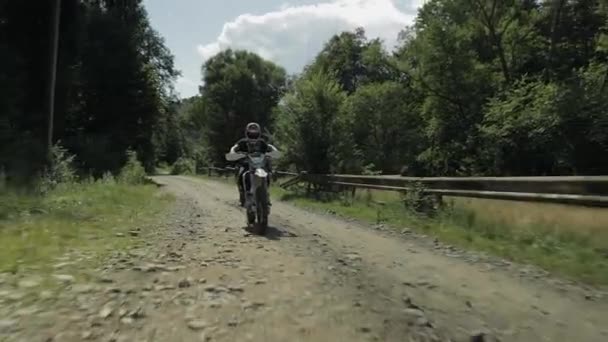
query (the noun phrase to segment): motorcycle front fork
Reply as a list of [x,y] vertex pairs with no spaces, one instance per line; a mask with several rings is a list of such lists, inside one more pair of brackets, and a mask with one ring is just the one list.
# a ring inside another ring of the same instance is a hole
[[[245,177],[250,177],[250,174],[245,173],[243,177],[243,181],[242,187],[243,185],[244,201],[245,207],[249,207],[250,203],[254,203],[252,204],[255,205],[255,201],[253,200],[255,195],[256,186],[254,185],[254,181],[252,178],[250,181],[251,186],[249,190],[247,190],[246,184]],[[268,178],[267,181],[267,186],[271,185],[270,184],[270,178]],[[270,205],[270,199],[268,193],[268,202]]]

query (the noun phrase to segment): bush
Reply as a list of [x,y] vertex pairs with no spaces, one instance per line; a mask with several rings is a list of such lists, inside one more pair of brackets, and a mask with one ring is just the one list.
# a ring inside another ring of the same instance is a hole
[[181,157],[173,164],[171,172],[172,175],[191,174],[195,174],[196,169],[196,165],[195,161],[192,160],[187,158]]
[[75,169],[73,165],[74,155],[70,155],[67,150],[58,144],[57,144],[51,148],[51,161],[50,166],[47,166],[44,171],[40,180],[39,187],[40,193],[45,194],[54,189],[61,184],[70,184],[76,181],[77,178]]
[[410,190],[408,190],[403,199],[406,207],[413,212],[417,214],[421,214],[427,216],[432,216],[436,213],[439,208],[439,204],[434,196],[425,193],[425,189],[423,185],[419,182],[415,182],[412,186]]
[[[138,159],[136,151],[128,150],[127,153],[127,161],[121,170],[118,176],[118,180],[120,183],[133,185],[140,184],[144,184],[146,181],[146,173],[144,168]],[[106,177],[104,174],[104,178]]]
[[102,175],[101,179],[97,180],[102,184],[112,185],[116,184],[116,181],[114,177],[110,171],[106,172]]

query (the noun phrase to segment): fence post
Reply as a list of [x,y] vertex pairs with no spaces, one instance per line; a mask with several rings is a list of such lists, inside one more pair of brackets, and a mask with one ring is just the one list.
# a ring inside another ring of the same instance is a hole
[[377,225],[379,225],[382,221],[382,210],[386,203],[381,201],[378,201],[376,202],[377,206]]

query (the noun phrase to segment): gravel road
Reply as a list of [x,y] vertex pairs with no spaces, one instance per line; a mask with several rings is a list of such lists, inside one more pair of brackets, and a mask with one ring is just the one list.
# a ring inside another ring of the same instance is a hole
[[117,252],[91,275],[94,281],[82,282],[58,270],[54,280],[65,284],[62,291],[39,294],[33,299],[20,294],[37,286],[37,278],[10,280],[10,275],[0,276],[0,341],[365,341],[608,341],[608,300],[604,292],[556,279],[533,267],[517,265],[459,250],[403,230],[383,229],[306,211],[274,200],[267,236],[252,235],[246,230],[244,213],[237,207],[236,188],[222,183],[186,177],[161,176],[154,178],[178,198],[163,222],[141,234],[124,237],[138,239],[138,247],[126,252]]

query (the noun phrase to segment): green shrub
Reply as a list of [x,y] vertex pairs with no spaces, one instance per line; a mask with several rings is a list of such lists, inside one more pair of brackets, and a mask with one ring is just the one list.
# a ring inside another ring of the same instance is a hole
[[417,214],[421,214],[427,216],[433,216],[437,211],[439,206],[435,197],[435,196],[425,193],[425,189],[422,183],[418,182],[414,182],[411,187],[405,194],[403,198],[406,208]]
[[116,184],[116,181],[114,177],[111,172],[108,171],[107,173],[106,171],[98,181],[99,182],[102,184],[106,184],[111,185]]
[[195,174],[196,169],[196,165],[195,161],[192,160],[187,158],[181,157],[173,164],[171,172],[172,175],[191,174]]
[[[129,184],[133,185],[140,184],[144,184],[146,181],[146,173],[144,168],[138,159],[136,151],[128,150],[127,153],[127,161],[121,170],[118,176],[118,182],[125,184]],[[103,176],[106,177],[106,175]]]
[[46,167],[41,177],[39,184],[39,189],[40,193],[45,194],[54,189],[61,184],[69,184],[73,183],[77,180],[76,171],[73,165],[74,155],[69,154],[67,150],[58,144],[57,144],[51,148],[51,165]]

